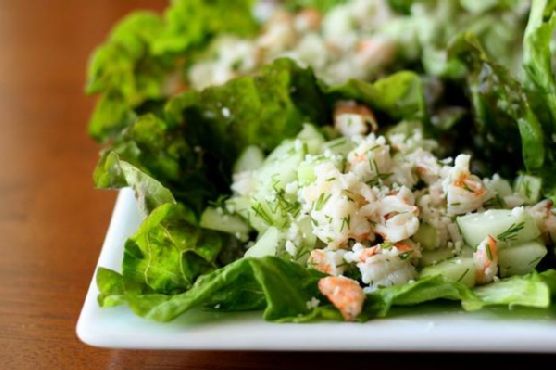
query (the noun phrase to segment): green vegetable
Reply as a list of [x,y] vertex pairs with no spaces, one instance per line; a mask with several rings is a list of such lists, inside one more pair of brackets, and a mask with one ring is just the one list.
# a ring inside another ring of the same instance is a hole
[[421,247],[427,250],[434,250],[438,246],[437,239],[437,230],[431,225],[427,223],[423,222],[419,225],[419,228],[416,233],[411,237],[415,242],[420,243]]
[[386,316],[393,306],[411,306],[440,299],[456,301],[461,301],[463,309],[471,311],[494,306],[507,306],[512,307],[516,306],[545,308],[549,306],[550,302],[551,289],[554,285],[554,270],[540,274],[535,273],[523,276],[515,277],[472,289],[459,282],[447,282],[441,275],[427,276],[416,281],[397,286],[381,289],[367,296],[367,300],[364,306],[364,312],[368,318]]
[[420,262],[421,265],[426,267],[427,266],[435,265],[449,258],[454,256],[454,252],[449,248],[445,248],[441,247],[434,250],[423,250],[422,255]]
[[117,154],[113,152],[109,152],[102,156],[96,170],[94,175],[97,186],[101,188],[119,188],[127,186],[131,186],[135,191],[139,206],[147,214],[155,208],[166,203],[176,203],[172,193],[157,180],[133,165],[119,158]]
[[538,242],[530,242],[522,244],[499,249],[499,264],[500,276],[504,277],[516,275],[522,275],[534,271],[541,259],[545,257],[547,253],[547,249],[545,245]]
[[293,11],[297,11],[301,10],[305,8],[312,8],[324,12],[328,11],[337,6],[347,2],[347,0],[286,0],[285,4],[287,8]]
[[440,275],[447,281],[461,283],[472,288],[475,284],[475,268],[473,258],[469,257],[452,257],[432,266],[425,267],[420,275],[423,277]]
[[[228,311],[264,309],[263,317],[268,320],[292,321],[297,319],[299,315],[308,315],[311,310],[306,306],[311,297],[320,297],[316,283],[324,274],[314,270],[304,268],[293,262],[289,262],[278,257],[265,257],[263,258],[244,258],[203,276],[185,293],[170,295],[156,293],[150,294],[140,294],[124,291],[125,301],[137,315],[150,319],[161,321],[171,320],[193,308],[208,308]],[[111,290],[101,291],[106,302]],[[100,287],[110,286],[108,282],[101,281]]]
[[231,233],[236,233],[245,234],[249,231],[248,226],[242,219],[234,215],[228,214],[221,209],[211,207],[207,207],[202,214],[199,222],[200,226],[207,229]]
[[468,82],[472,97],[477,133],[484,142],[482,155],[493,157],[505,156],[506,164],[509,160],[507,156],[513,153],[520,153],[522,158],[516,158],[516,163],[522,160],[526,169],[531,170],[541,168],[545,161],[545,137],[541,126],[520,83],[511,76],[507,69],[492,62],[475,38],[469,34],[465,34],[452,45],[451,52],[459,57],[469,69]]
[[535,221],[526,211],[518,212],[514,212],[504,209],[491,209],[484,212],[457,217],[457,223],[461,231],[464,241],[469,245],[475,247],[490,235],[500,241],[509,244],[517,244],[527,242],[535,239],[541,234]]
[[514,192],[521,194],[525,199],[525,204],[532,205],[538,202],[541,194],[542,188],[542,179],[537,177],[523,174],[518,176],[514,182]]
[[173,80],[179,80],[185,54],[191,53],[209,42],[212,37],[223,32],[235,33],[240,36],[247,36],[256,31],[258,27],[251,13],[252,0],[243,0],[231,2],[223,0],[216,0],[208,2],[200,0],[174,0],[163,16],[148,12],[137,12],[126,17],[115,26],[106,41],[96,49],[88,64],[86,93],[102,93],[90,124],[89,132],[97,140],[104,141],[117,136],[123,128],[127,127],[131,122],[136,110],[145,102],[161,99],[174,92],[170,87]]
[[480,307],[507,305],[510,307],[518,306],[544,308],[548,307],[550,303],[550,293],[549,286],[534,274],[527,276],[518,276],[505,280],[475,288],[473,292],[481,301]]
[[152,211],[142,224],[134,236],[128,239],[125,245],[123,264],[123,271],[124,283],[139,286],[145,286],[154,291],[165,294],[179,293],[184,291],[191,286],[198,276],[217,267],[217,258],[223,247],[225,240],[222,234],[212,231],[200,229],[192,212],[180,204],[165,204]]
[[551,0],[533,0],[523,41],[523,68],[525,72],[524,79],[524,84],[532,98],[536,112],[546,118],[545,130],[551,133],[556,132],[556,80],[554,75],[552,66],[550,44],[552,41],[553,33],[556,28],[556,16],[554,12],[556,8],[556,2]]
[[166,114],[170,122],[174,120],[187,126],[186,133],[188,142],[193,146],[198,145],[211,155],[225,170],[227,178],[237,157],[248,145],[256,144],[265,152],[272,150],[283,141],[296,135],[307,121],[319,125],[324,124],[326,120],[326,112],[323,98],[311,70],[302,68],[289,59],[279,59],[272,64],[263,68],[256,77],[242,77],[231,80],[222,86],[212,87],[200,92],[191,91],[175,97],[169,101],[166,107]]
[[247,257],[255,257],[276,256],[279,245],[283,240],[280,234],[279,230],[274,227],[267,228],[267,230],[260,234],[259,238],[255,244],[248,249],[245,255]]
[[337,97],[353,99],[366,104],[377,110],[385,113],[393,118],[414,119],[412,118],[421,119],[425,118],[425,105],[422,82],[419,76],[412,72],[408,71],[402,71],[378,80],[373,83],[353,79],[346,82],[345,84],[331,87],[327,89],[328,94],[333,97]]

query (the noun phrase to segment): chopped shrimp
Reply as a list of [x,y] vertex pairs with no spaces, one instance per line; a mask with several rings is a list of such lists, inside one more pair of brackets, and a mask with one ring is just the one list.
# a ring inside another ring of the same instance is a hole
[[473,258],[476,271],[476,281],[479,283],[487,283],[493,281],[498,271],[498,249],[496,240],[492,236],[488,235],[486,239],[481,242],[474,253]]
[[359,256],[359,260],[362,262],[364,262],[369,258],[373,256],[378,253],[378,246],[374,246],[372,247],[363,249],[360,254]]
[[371,215],[376,223],[376,232],[383,236],[386,241],[396,243],[408,238],[416,232],[419,226],[419,222],[418,218],[419,210],[417,206],[413,205],[414,201],[411,191],[405,187],[401,187],[399,191],[395,194],[389,195],[385,197],[379,202],[375,204],[376,210],[375,214]]
[[444,190],[447,194],[448,210],[448,215],[453,216],[470,212],[482,206],[484,202],[488,199],[488,192],[483,182],[476,176],[471,174],[469,169],[470,155],[460,155],[456,157],[455,165],[452,169]]
[[543,233],[544,237],[549,239],[554,242],[556,241],[556,216],[552,213],[553,206],[553,202],[547,199],[538,203],[534,206],[528,208],[529,213],[536,221],[539,230]]
[[327,274],[332,275],[338,275],[344,272],[344,266],[342,266],[345,252],[345,250],[316,249],[312,250],[308,261],[308,265],[315,269]]
[[307,8],[298,13],[296,17],[296,26],[301,30],[314,30],[319,29],[322,21],[322,14],[315,9]]
[[356,61],[363,66],[368,67],[379,67],[388,63],[395,57],[396,51],[396,44],[389,40],[373,38],[359,41],[355,57]]
[[308,264],[315,269],[327,274],[332,275],[336,267],[332,264],[327,255],[326,252],[320,249],[315,249],[311,251],[309,259]]
[[334,115],[335,119],[335,127],[345,136],[350,137],[365,134],[368,130],[369,126],[374,130],[378,129],[376,119],[372,111],[367,106],[355,103],[351,101],[344,101],[336,104]]
[[364,293],[358,282],[342,276],[336,277],[329,276],[321,279],[318,284],[319,289],[341,313],[345,320],[353,322],[361,312],[364,299]]
[[395,244],[395,245],[399,252],[402,253],[408,252],[413,250],[413,246],[406,242],[399,242]]

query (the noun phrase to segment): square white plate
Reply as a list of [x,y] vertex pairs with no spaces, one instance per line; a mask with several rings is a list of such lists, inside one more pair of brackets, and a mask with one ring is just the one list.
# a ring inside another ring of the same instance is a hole
[[[467,313],[453,307],[445,307],[441,309],[396,310],[390,318],[371,321],[366,323],[324,322],[301,324],[272,323],[263,321],[258,313],[234,314],[222,314],[197,311],[188,313],[173,322],[159,323],[138,318],[126,307],[99,309],[96,299],[98,290],[93,276],[77,326],[77,335],[86,344],[104,347],[170,349],[307,350],[387,351],[471,351],[494,352],[556,352],[556,310],[515,309],[512,313],[505,309],[484,310],[474,313]],[[97,265],[120,270],[124,242],[137,228],[141,220],[132,191],[124,188],[120,193],[114,209],[110,226]]]

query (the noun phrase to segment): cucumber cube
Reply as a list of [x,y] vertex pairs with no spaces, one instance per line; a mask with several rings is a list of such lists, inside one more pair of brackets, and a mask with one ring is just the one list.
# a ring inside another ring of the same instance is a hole
[[470,246],[475,247],[481,243],[489,234],[501,242],[506,245],[513,244],[519,244],[536,239],[540,234],[535,221],[530,215],[522,210],[516,209],[512,210],[500,209],[493,209],[480,213],[476,213],[458,217],[457,222],[462,234],[464,241]]
[[537,241],[512,246],[499,250],[499,268],[501,277],[505,277],[515,275],[522,275],[533,271],[542,258],[547,255],[547,250],[546,246],[538,242]]
[[460,282],[470,287],[475,286],[475,270],[473,258],[452,257],[435,265],[424,268],[421,273],[421,277],[440,275],[444,277],[447,281],[454,282]]

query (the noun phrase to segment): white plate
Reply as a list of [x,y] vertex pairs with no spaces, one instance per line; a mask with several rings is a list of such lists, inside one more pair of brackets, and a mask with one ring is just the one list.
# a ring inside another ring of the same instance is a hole
[[[99,309],[96,299],[98,291],[93,276],[77,326],[77,335],[86,344],[104,347],[168,349],[234,349],[257,350],[313,350],[392,351],[412,350],[419,351],[556,352],[556,311],[518,309],[510,313],[507,309],[487,310],[470,314],[451,307],[440,309],[397,310],[391,318],[371,321],[366,323],[322,322],[303,324],[289,324],[265,322],[260,317],[260,313],[234,314],[219,314],[197,311],[188,313],[173,322],[159,323],[145,320],[135,316],[125,307]],[[97,265],[120,270],[124,240],[135,231],[141,219],[131,190],[125,189],[120,192],[113,214],[110,226]]]

